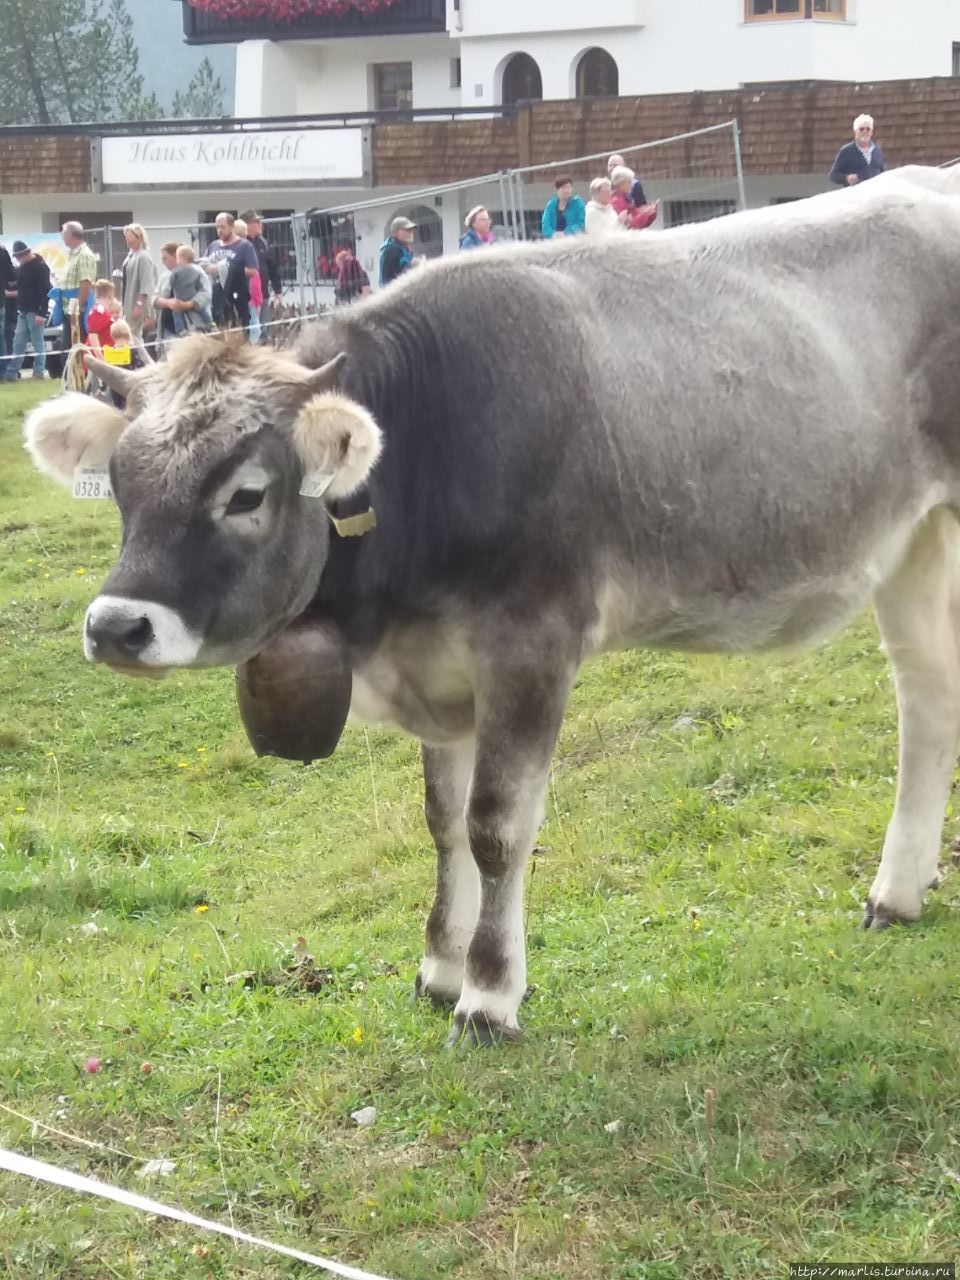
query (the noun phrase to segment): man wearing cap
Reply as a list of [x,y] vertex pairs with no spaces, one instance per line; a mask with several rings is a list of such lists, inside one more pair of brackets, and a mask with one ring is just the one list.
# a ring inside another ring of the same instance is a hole
[[2,374],[3,381],[13,382],[18,379],[28,345],[33,347],[33,377],[41,380],[45,375],[46,353],[44,339],[44,330],[47,320],[50,285],[50,271],[44,259],[31,251],[27,244],[17,239],[12,245],[12,254],[17,263],[17,319],[12,348],[12,358],[7,362]]
[[259,316],[261,329],[260,342],[265,344],[268,340],[266,328],[270,318],[269,290],[273,289],[274,296],[279,302],[282,298],[283,284],[278,263],[273,249],[263,237],[262,215],[254,210],[247,210],[241,214],[241,220],[247,224],[247,238],[253,246],[257,257],[263,302],[260,307]]
[[401,216],[393,219],[390,225],[389,235],[381,247],[379,258],[379,282],[381,287],[391,282],[410,268],[414,260],[412,246],[416,224],[406,217]]

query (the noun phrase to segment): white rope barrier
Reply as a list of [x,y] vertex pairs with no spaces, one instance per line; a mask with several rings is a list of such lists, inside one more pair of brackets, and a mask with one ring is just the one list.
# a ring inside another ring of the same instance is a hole
[[[135,339],[136,349],[163,349],[185,336],[217,337],[229,333],[249,333],[249,329],[237,326],[210,330],[199,330],[192,334],[171,335],[163,339],[153,339],[146,341]],[[261,333],[267,329],[295,325],[302,325],[325,318],[331,313],[324,311],[267,321],[259,326]],[[83,344],[77,344],[67,351],[56,350],[46,355],[62,356],[65,362],[62,376],[65,381],[70,368],[80,353],[96,354]],[[15,358],[12,354],[0,356],[0,364]]]
[[0,1169],[39,1181],[114,1202],[145,1213],[173,1220],[230,1238],[242,1243],[298,1260],[347,1280],[388,1280],[388,1278],[291,1247],[273,1243],[222,1223],[200,1217],[191,1213],[115,1186],[5,1149],[0,1148]]

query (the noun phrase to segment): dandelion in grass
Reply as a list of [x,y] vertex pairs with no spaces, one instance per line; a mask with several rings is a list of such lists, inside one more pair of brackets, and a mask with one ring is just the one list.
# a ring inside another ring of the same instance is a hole
[[182,761],[177,763],[177,769],[188,769],[192,766],[189,761]]
[[208,912],[209,908],[209,905],[205,903],[200,903],[195,906],[194,911],[195,914],[202,915]]
[[362,1043],[363,1039],[363,1030],[357,1025],[352,1032],[352,1040],[358,1045]]
[[76,576],[85,576],[87,570],[83,567],[78,567],[75,571]]

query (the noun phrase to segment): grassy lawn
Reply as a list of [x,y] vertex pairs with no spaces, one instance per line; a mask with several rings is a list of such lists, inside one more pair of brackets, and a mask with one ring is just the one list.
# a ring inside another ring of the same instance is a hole
[[[869,617],[826,650],[781,662],[616,654],[582,673],[564,728],[528,894],[529,998],[522,1043],[488,1051],[443,1051],[447,1018],[409,1001],[434,877],[414,743],[384,732],[349,730],[334,758],[312,768],[252,756],[237,717],[230,672],[181,674],[160,683],[125,681],[82,661],[81,614],[115,556],[119,523],[109,503],[78,503],[33,472],[20,446],[21,415],[45,390],[24,384],[0,392],[0,1146],[92,1174],[270,1238],[406,1280],[661,1280],[785,1275],[789,1260],[955,1260],[960,1232],[960,905],[950,869],[917,927],[864,935],[857,928],[893,797],[895,718],[891,686]],[[0,1173],[0,1272],[17,1278],[285,1277],[309,1273],[305,1266]],[[139,1171],[153,1157],[175,1161],[174,1173],[149,1181]],[[293,949],[301,934],[316,962],[305,983]],[[370,1104],[379,1112],[373,1127],[356,1127],[349,1113]],[[950,813],[946,849],[960,828]]]

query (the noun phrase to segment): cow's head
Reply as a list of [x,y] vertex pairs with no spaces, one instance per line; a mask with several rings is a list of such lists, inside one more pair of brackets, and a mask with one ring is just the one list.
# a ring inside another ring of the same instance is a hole
[[365,409],[334,391],[342,356],[313,371],[280,354],[209,338],[193,338],[179,343],[168,361],[136,374],[94,361],[97,376],[127,398],[127,413],[84,395],[69,393],[41,404],[27,417],[26,444],[39,469],[70,485],[78,468],[108,466],[123,525],[120,559],[85,616],[85,656],[134,674],[162,674],[166,669],[243,663],[304,610],[317,590],[331,536],[323,497],[344,497],[363,484],[380,451],[380,431]]

